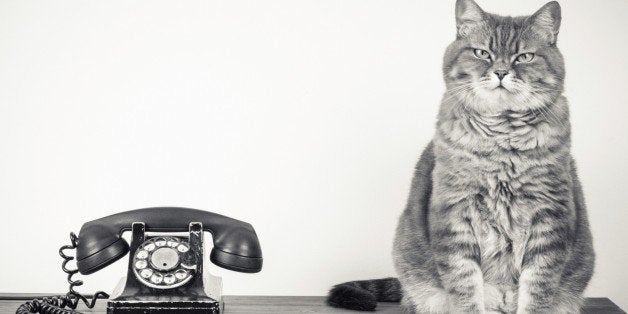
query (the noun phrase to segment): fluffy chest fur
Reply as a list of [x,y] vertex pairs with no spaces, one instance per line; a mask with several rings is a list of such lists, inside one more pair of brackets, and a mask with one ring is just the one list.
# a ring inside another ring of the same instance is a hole
[[[521,186],[533,184],[525,177],[515,169],[525,165],[520,160],[510,162],[510,164],[497,162],[487,163],[482,163],[483,169],[474,169],[479,173],[469,184],[476,185],[478,190],[473,190],[474,194],[468,196],[475,198],[467,213],[471,218],[471,223],[480,247],[481,257],[481,266],[486,280],[496,283],[514,285],[520,273],[522,260],[533,210],[526,207],[521,200],[527,196],[521,193]],[[513,156],[512,160],[519,159]]]
[[519,277],[525,248],[528,239],[531,219],[544,205],[544,201],[557,198],[556,187],[569,179],[567,134],[561,128],[551,127],[541,114],[533,112],[509,112],[495,116],[463,115],[455,118],[449,117],[444,123],[440,123],[435,141],[434,198],[437,202],[449,202],[453,200],[468,200],[469,206],[465,213],[480,247],[481,257],[480,264],[486,280],[499,285],[515,286]]

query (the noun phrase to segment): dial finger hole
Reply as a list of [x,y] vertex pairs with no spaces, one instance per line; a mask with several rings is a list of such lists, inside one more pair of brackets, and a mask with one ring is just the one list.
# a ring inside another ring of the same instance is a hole
[[181,280],[187,277],[188,274],[187,271],[183,270],[179,269],[181,270],[177,270],[174,275],[177,279]]
[[152,276],[154,270],[146,268],[148,269],[145,269],[141,270],[140,275],[143,278],[148,278]]
[[153,274],[150,279],[152,283],[159,284],[163,281],[163,276],[160,274]]
[[155,245],[159,247],[165,246],[167,242],[167,240],[163,238],[157,238],[159,239],[155,240]]
[[167,274],[169,275],[164,276],[164,283],[168,284],[168,285],[172,284],[176,282],[176,278],[175,275],[171,274]]
[[147,267],[147,261],[145,260],[139,260],[135,263],[135,267],[138,269],[143,269]]
[[136,255],[137,258],[140,259],[146,259],[148,256],[148,252],[145,250],[140,250]]

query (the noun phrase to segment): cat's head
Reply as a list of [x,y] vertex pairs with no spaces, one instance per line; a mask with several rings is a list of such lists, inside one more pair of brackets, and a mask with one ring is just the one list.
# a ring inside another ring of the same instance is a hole
[[447,49],[444,60],[443,72],[448,91],[445,97],[461,102],[466,107],[480,112],[493,113],[509,110],[529,110],[545,106],[553,101],[562,93],[564,77],[564,64],[562,56],[556,44],[561,18],[561,11],[558,2],[549,2],[531,16],[513,17],[505,17],[485,12],[472,0],[457,0],[456,11],[457,38]]

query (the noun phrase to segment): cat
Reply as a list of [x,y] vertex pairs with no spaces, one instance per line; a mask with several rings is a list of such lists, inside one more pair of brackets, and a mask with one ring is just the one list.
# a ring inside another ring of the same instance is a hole
[[406,313],[578,313],[582,302],[582,294],[592,275],[595,258],[582,190],[570,150],[570,128],[567,101],[562,95],[565,75],[563,58],[556,44],[561,18],[561,8],[557,2],[550,2],[530,16],[516,17],[501,16],[485,12],[472,0],[457,0],[456,5],[457,37],[445,51],[443,73],[447,88],[440,107],[434,137],[424,150],[417,164],[407,205],[400,217],[394,242],[393,259],[398,278],[356,281],[336,285],[330,291],[327,301],[328,305],[359,310],[374,310],[378,301],[399,302]]

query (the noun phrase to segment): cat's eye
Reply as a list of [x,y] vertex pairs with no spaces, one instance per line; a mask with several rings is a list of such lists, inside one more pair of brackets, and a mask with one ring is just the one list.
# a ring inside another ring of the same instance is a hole
[[478,49],[474,49],[474,53],[477,58],[484,59],[490,59],[490,55],[486,50]]
[[518,55],[515,60],[516,63],[523,63],[532,61],[534,58],[534,53],[525,53]]

